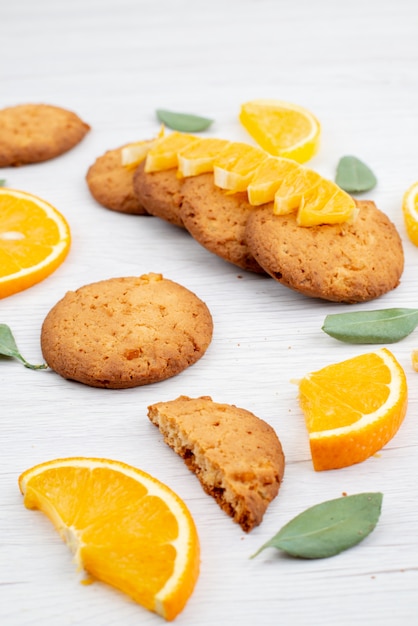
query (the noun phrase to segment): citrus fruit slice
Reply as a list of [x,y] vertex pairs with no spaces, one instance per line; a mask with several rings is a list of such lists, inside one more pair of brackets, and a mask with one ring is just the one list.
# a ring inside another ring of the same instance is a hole
[[121,151],[121,162],[123,166],[128,167],[133,169],[146,158],[147,154],[154,143],[154,140],[144,140],[142,141],[130,143],[124,146]]
[[214,160],[223,149],[231,142],[216,138],[203,138],[191,143],[179,151],[178,156],[178,168],[179,174],[183,177],[193,176],[213,171]]
[[407,234],[410,240],[414,245],[418,246],[418,181],[408,188],[403,197],[402,207],[405,225]]
[[273,212],[278,215],[288,214],[299,208],[302,201],[303,196],[315,188],[323,180],[321,176],[315,172],[302,166],[298,166],[291,170],[288,174],[282,181],[275,193],[274,200],[274,205]]
[[109,584],[127,594],[144,607],[171,621],[184,607],[193,590],[199,571],[199,541],[192,517],[184,502],[165,485],[147,473],[118,461],[90,458],[67,458],[46,462],[25,471],[19,478],[19,485],[27,509],[39,509],[47,515],[70,548],[79,567],[83,567],[93,578]]
[[51,205],[45,201],[29,193],[12,189],[0,187],[0,298],[14,294],[30,287],[50,275],[63,262],[69,251],[71,239],[70,228],[64,217]]
[[177,168],[178,164],[178,152],[193,142],[198,141],[197,137],[193,135],[175,131],[175,132],[157,139],[151,149],[148,151],[145,162],[145,172],[160,171],[170,169]]
[[248,185],[256,169],[264,159],[268,158],[268,154],[264,151],[251,145],[240,142],[229,142],[226,148],[219,153],[213,164],[214,178],[215,185],[221,188],[235,192],[246,191]]
[[313,157],[319,149],[319,145],[321,130],[319,122],[313,114],[304,108],[294,104],[272,99],[259,99],[244,103],[241,107],[239,118],[241,123],[247,131],[262,148],[272,155],[290,158],[300,163],[304,163]]
[[404,371],[391,352],[384,347],[376,351],[364,354],[323,368],[304,377],[299,383],[299,402],[305,417],[314,469],[318,471],[341,468],[364,461],[383,447],[397,432],[404,418],[407,407],[407,385]]
[[357,212],[357,206],[353,198],[334,183],[326,179],[322,179],[318,184],[302,196],[300,205],[297,214],[297,224],[300,226],[314,226],[324,224],[332,224],[346,222],[354,219]]
[[288,175],[299,168],[298,164],[293,160],[277,157],[269,157],[263,161],[255,171],[247,188],[248,198],[251,205],[256,206],[273,201],[277,190]]

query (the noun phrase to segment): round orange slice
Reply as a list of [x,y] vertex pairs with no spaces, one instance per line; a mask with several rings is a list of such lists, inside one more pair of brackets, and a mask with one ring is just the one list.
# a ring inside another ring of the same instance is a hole
[[314,157],[319,148],[321,130],[319,121],[311,112],[300,106],[279,100],[269,99],[259,99],[244,103],[241,107],[239,117],[240,121],[246,130],[261,147],[273,156],[279,156],[293,159],[301,164]]
[[382,448],[397,433],[406,413],[408,395],[406,377],[403,369],[389,350],[382,348],[376,351],[364,354],[323,368],[304,377],[299,383],[299,402],[305,417],[314,469],[318,471],[342,468],[364,461]]
[[45,201],[29,193],[12,189],[0,187],[0,299],[28,288],[44,279],[57,269],[67,256],[70,246],[71,238],[69,225],[63,216],[51,205]]
[[107,583],[125,593],[146,608],[159,614],[167,620],[173,620],[184,607],[193,590],[199,574],[199,540],[191,514],[182,500],[168,487],[147,473],[118,461],[93,458],[65,458],[43,463],[25,471],[19,478],[19,485],[27,509],[38,509],[45,513],[73,552],[77,565],[84,568],[92,578]]

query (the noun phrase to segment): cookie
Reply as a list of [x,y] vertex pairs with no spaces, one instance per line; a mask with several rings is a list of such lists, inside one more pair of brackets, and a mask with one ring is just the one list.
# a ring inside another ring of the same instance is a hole
[[185,227],[195,240],[208,250],[225,260],[245,270],[260,273],[265,273],[249,249],[245,237],[245,229],[248,216],[257,209],[248,204],[247,193],[237,193],[231,194],[214,185],[212,172],[184,179],[182,190],[183,200],[179,209],[182,221]]
[[56,157],[70,150],[79,143],[90,129],[89,125],[85,123],[74,113],[59,107],[43,104],[26,104],[10,107],[0,110],[0,167],[17,166],[45,161]]
[[146,173],[144,167],[146,163],[141,163],[134,172],[133,181],[134,191],[138,200],[149,214],[160,218],[176,226],[183,227],[183,223],[179,214],[179,209],[182,202],[182,179],[177,176],[177,169],[171,169]]
[[95,162],[88,170],[86,177],[87,184],[92,195],[98,203],[108,209],[127,214],[146,215],[147,211],[138,199],[134,191],[133,182],[134,169],[131,169],[122,165],[122,152],[124,145],[119,148],[107,151],[101,156],[97,158]]
[[246,229],[246,239],[253,254],[265,271],[282,284],[307,296],[338,302],[353,303],[372,300],[397,287],[404,268],[403,248],[400,237],[394,225],[371,201],[357,201],[359,212],[354,223],[301,227],[297,225],[295,215],[273,215],[273,204],[261,206],[249,216]]
[[194,399],[181,395],[177,400],[156,403],[148,407],[148,418],[160,429],[166,443],[183,458],[190,470],[195,473],[205,491],[214,498],[222,509],[247,533],[261,522],[269,504],[277,495],[283,478],[285,461],[281,444],[273,428],[268,424],[247,410],[232,405],[216,403],[208,395]]
[[68,293],[50,310],[43,323],[41,333],[41,346],[44,358],[49,367],[66,379],[70,379],[95,387],[119,389],[144,385],[161,381],[178,374],[201,358],[211,342],[213,327],[211,315],[206,305],[193,293],[184,287],[157,274],[150,273],[139,277],[112,278],[84,286]]

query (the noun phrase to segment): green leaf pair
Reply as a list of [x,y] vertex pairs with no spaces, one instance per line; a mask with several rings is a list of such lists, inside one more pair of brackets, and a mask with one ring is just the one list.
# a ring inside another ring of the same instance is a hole
[[24,358],[20,353],[18,349],[13,335],[9,326],[5,324],[0,324],[0,355],[8,357],[12,357],[17,359],[22,362],[24,366],[30,369],[36,370],[43,369],[48,369],[46,364],[37,365],[33,365],[27,362]]
[[322,329],[327,334],[345,343],[360,344],[383,344],[394,343],[409,335],[418,325],[418,309],[408,308],[390,308],[372,311],[360,311],[347,313],[333,314],[326,316]]
[[163,109],[156,109],[157,119],[171,129],[183,132],[197,132],[205,130],[213,123],[212,119],[207,118],[191,114],[189,114],[174,112]]
[[335,182],[342,189],[349,193],[352,193],[368,191],[374,188],[377,183],[376,177],[367,165],[357,158],[353,156],[345,156],[340,159],[337,168]]
[[327,558],[338,554],[345,550],[358,544],[374,530],[380,516],[383,497],[383,493],[362,493],[330,500],[314,506],[301,513],[289,522],[272,538],[259,549],[251,558],[253,558],[266,548],[271,547],[281,550],[294,557],[309,559]]

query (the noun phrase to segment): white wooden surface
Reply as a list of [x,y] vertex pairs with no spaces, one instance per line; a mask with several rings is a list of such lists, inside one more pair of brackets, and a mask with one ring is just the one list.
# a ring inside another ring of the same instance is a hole
[[[325,626],[360,624],[409,625],[418,623],[418,519],[417,496],[418,450],[418,376],[412,369],[409,356],[418,343],[417,333],[390,347],[406,371],[409,383],[409,412],[399,432],[381,453],[362,464],[338,471],[314,473],[304,425],[292,381],[314,369],[369,350],[369,346],[350,346],[334,341],[319,330],[327,312],[418,305],[417,286],[418,250],[407,241],[400,210],[403,191],[418,178],[418,6],[415,0],[352,0],[348,3],[319,0],[213,0],[209,2],[174,0],[16,0],[2,3],[0,45],[0,107],[29,102],[45,102],[73,109],[93,128],[78,148],[48,163],[0,171],[9,186],[35,193],[55,205],[69,220],[74,237],[68,260],[46,281],[0,302],[0,322],[10,324],[22,353],[32,362],[42,361],[38,334],[45,314],[68,289],[112,276],[159,272],[196,292],[209,305],[215,324],[213,343],[202,360],[183,374],[156,385],[124,391],[97,390],[63,380],[52,372],[34,372],[9,359],[1,359],[0,551],[0,622],[6,626],[129,625],[162,623],[161,619],[104,585],[82,586],[68,550],[44,516],[25,510],[17,485],[18,474],[36,463],[63,456],[84,455],[111,457],[136,465],[170,485],[187,503],[196,519],[202,546],[201,574],[195,592],[177,622],[181,626],[309,624]],[[262,97],[280,98],[309,107],[323,123],[322,148],[310,165],[332,179],[338,159],[345,154],[356,154],[372,167],[380,183],[369,195],[394,220],[404,241],[406,264],[401,286],[372,304],[351,307],[306,299],[267,279],[244,273],[209,254],[184,233],[154,218],[125,216],[103,209],[91,198],[84,180],[88,166],[105,150],[154,135],[159,127],[153,111],[161,107],[213,117],[212,136],[250,141],[238,121],[239,106],[245,100]],[[145,415],[149,404],[181,395],[211,395],[216,401],[235,403],[273,424],[282,441],[287,459],[285,482],[261,526],[245,536],[202,490],[194,476],[164,443]],[[362,544],[336,557],[317,561],[294,560],[269,550],[250,562],[249,556],[285,523],[308,506],[337,496],[371,490],[384,491],[383,511],[377,528]]]

